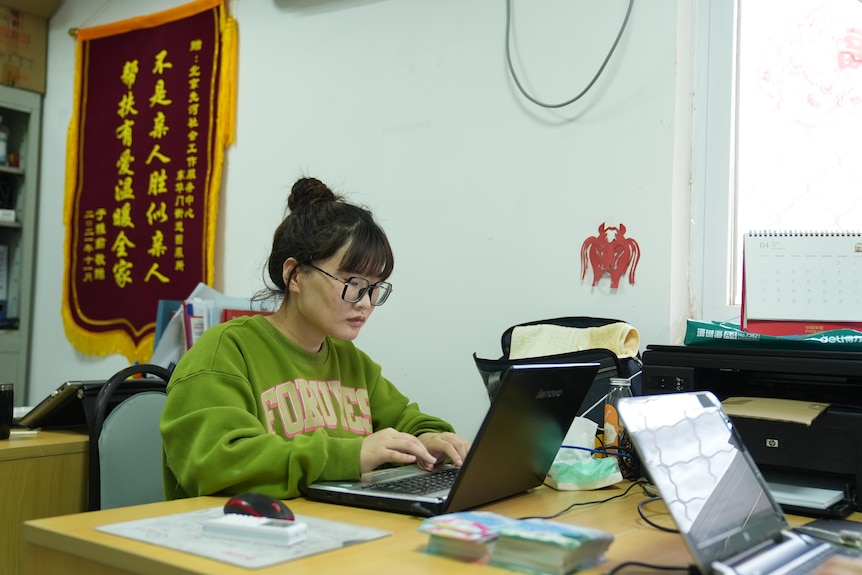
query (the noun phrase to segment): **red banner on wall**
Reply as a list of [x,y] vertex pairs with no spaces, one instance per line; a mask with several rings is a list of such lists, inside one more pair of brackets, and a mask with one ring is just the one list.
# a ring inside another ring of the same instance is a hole
[[75,105],[68,135],[65,209],[66,263],[62,312],[67,337],[76,349],[90,355],[124,354],[130,361],[147,361],[152,354],[158,299],[184,299],[199,282],[212,283],[213,251],[219,188],[225,147],[232,141],[233,129],[236,45],[236,23],[226,16],[223,0],[200,0],[158,14],[78,31]]

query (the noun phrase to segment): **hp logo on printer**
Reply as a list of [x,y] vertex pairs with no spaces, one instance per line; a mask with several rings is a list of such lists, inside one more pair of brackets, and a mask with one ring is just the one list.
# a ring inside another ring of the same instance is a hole
[[779,446],[779,439],[767,438],[765,442],[766,447],[771,448],[778,448]]

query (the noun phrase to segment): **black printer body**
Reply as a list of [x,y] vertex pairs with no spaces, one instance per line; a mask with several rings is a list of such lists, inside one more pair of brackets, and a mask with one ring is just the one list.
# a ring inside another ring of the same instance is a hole
[[649,345],[643,353],[643,394],[653,394],[700,390],[712,391],[721,401],[730,397],[751,397],[789,399],[829,405],[810,424],[745,417],[733,417],[734,424],[762,473],[771,481],[791,482],[795,485],[844,490],[846,499],[825,511],[784,505],[785,511],[808,515],[843,516],[854,510],[862,510],[862,352],[849,352]]

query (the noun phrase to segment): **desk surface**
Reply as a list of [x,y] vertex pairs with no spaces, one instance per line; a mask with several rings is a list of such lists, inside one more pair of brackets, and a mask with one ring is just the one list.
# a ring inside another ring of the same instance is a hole
[[[167,514],[181,513],[224,504],[224,497],[202,497],[31,521],[25,525],[25,538],[28,543],[28,573],[87,573],[91,575],[113,575],[130,572],[137,575],[192,574],[222,575],[249,574],[248,570],[196,556],[96,531],[98,526]],[[417,531],[421,519],[404,515],[359,509],[298,499],[287,502],[295,513],[393,531],[391,536],[291,562],[253,571],[259,575],[283,574],[287,568],[303,572],[384,573],[394,566],[409,573],[512,573],[495,567],[474,565],[423,553],[429,536]],[[649,527],[637,514],[637,504],[647,498],[637,485],[625,496],[608,502],[577,507],[557,520],[604,529],[616,537],[608,553],[607,563],[586,573],[600,573],[621,562],[634,559],[660,564],[686,566],[691,559],[679,536]],[[558,492],[546,487],[482,508],[515,517],[555,514],[573,503],[595,501],[622,494],[628,483],[602,490],[590,492]],[[669,526],[673,524],[660,501],[645,506],[652,521]]]
[[[463,563],[453,559],[424,554],[428,536],[417,531],[421,518],[297,499],[287,501],[293,511],[300,514],[391,531],[391,536],[253,571],[197,556],[97,531],[98,526],[219,506],[227,500],[223,497],[194,498],[36,520],[25,523],[24,536],[27,542],[27,573],[32,575],[86,573],[90,575],[233,575],[254,573],[261,575],[283,574],[288,570],[304,573],[369,573],[384,574],[396,567],[398,572],[417,574],[460,573],[512,573],[496,567]],[[514,517],[554,515],[573,504],[579,504],[555,520],[606,530],[615,536],[604,564],[581,573],[592,575],[605,572],[623,562],[632,561],[686,568],[691,562],[691,556],[679,535],[659,530],[647,524],[638,513],[638,505],[648,497],[636,485],[624,496],[628,482],[601,490],[585,492],[560,492],[546,487],[480,508]],[[655,500],[643,506],[644,515],[659,526],[675,527],[663,503]],[[628,575],[655,574],[655,570],[633,567],[626,570]],[[811,519],[788,515],[790,524],[799,525]],[[850,518],[859,521],[862,514],[854,513]],[[599,503],[614,496],[620,497]]]
[[41,430],[34,435],[13,435],[5,440],[0,440],[0,461],[5,461],[39,457],[87,452],[89,442],[87,429],[60,430]]

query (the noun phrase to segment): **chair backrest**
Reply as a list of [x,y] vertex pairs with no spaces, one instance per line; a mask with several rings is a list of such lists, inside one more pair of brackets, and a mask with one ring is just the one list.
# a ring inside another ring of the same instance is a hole
[[164,500],[162,472],[162,444],[158,426],[166,398],[166,393],[161,391],[143,391],[132,395],[121,402],[108,413],[111,397],[117,388],[132,377],[141,374],[152,374],[163,380],[166,388],[171,373],[160,366],[144,364],[129,367],[116,373],[103,387],[97,397],[90,433],[89,490],[89,510],[98,510]]
[[136,394],[120,403],[106,418],[98,441],[100,472],[100,509],[107,509],[165,500],[162,475],[162,445],[158,424],[167,397],[166,393],[151,391]]

